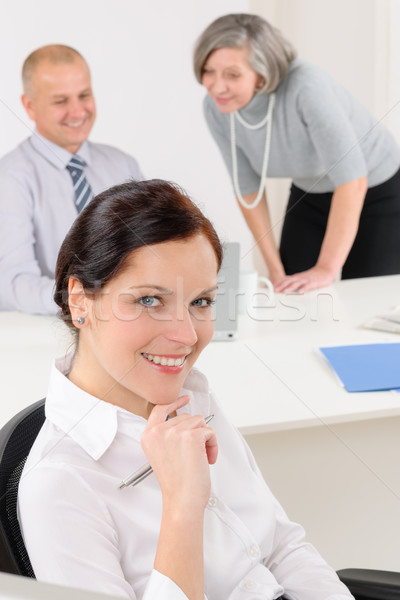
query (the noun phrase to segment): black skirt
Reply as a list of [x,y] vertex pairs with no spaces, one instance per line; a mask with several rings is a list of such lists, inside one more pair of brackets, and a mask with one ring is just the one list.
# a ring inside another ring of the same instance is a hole
[[[368,189],[361,214],[357,236],[342,270],[342,279],[396,274],[400,274],[400,169],[393,177],[381,184]],[[308,193],[292,184],[281,236],[280,253],[286,273],[290,275],[313,267],[317,261],[325,232],[333,193]]]

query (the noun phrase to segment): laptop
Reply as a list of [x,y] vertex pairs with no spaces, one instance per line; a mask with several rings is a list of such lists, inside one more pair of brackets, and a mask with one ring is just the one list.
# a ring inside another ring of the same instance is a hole
[[240,244],[237,242],[229,242],[224,245],[224,254],[223,261],[218,276],[218,291],[214,308],[214,323],[215,327],[213,341],[225,341],[234,340],[237,336],[238,319],[237,321],[238,307],[239,271],[240,257]]

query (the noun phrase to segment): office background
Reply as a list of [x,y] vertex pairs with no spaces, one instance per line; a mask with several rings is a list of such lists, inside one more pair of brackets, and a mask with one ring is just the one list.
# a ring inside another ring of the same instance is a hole
[[[282,30],[298,50],[300,56],[322,66],[359,98],[376,117],[383,120],[400,141],[400,108],[393,109],[400,94],[400,38],[398,31],[400,20],[400,3],[396,0],[201,0],[152,0],[146,3],[140,0],[90,1],[71,0],[67,3],[50,0],[5,0],[0,7],[0,132],[0,155],[4,154],[26,137],[32,127],[20,103],[21,88],[20,73],[22,62],[33,49],[48,43],[64,43],[77,48],[86,58],[91,68],[98,109],[98,117],[91,136],[91,140],[115,145],[137,157],[145,176],[171,179],[182,185],[204,209],[216,225],[223,238],[242,242],[243,267],[251,267],[253,243],[234,200],[230,181],[219,153],[206,127],[202,113],[204,90],[194,79],[191,60],[194,41],[205,27],[215,18],[229,12],[255,12],[267,18]],[[288,181],[269,181],[268,187],[276,236],[280,234],[280,224],[287,195]],[[255,254],[256,265],[262,270],[264,266]]]
[[[400,139],[400,4],[399,0],[152,0],[114,0],[55,2],[51,0],[7,0],[0,5],[0,132],[0,155],[10,150],[30,133],[32,127],[20,104],[20,71],[23,60],[34,48],[47,43],[65,43],[81,50],[91,68],[98,109],[98,118],[91,137],[93,141],[113,144],[136,156],[146,177],[164,177],[180,183],[204,209],[224,239],[241,241],[244,268],[253,264],[263,267],[234,200],[230,182],[218,151],[208,132],[202,116],[203,89],[197,84],[192,73],[191,58],[194,40],[213,19],[228,12],[253,12],[263,15],[281,29],[297,48],[300,56],[322,66],[355,95]],[[334,567],[357,566],[399,569],[399,497],[381,481],[388,481],[397,490],[397,442],[400,417],[336,426],[337,438],[323,427],[248,437],[266,478],[291,517],[305,525],[308,535]],[[277,237],[287,192],[288,181],[269,181],[268,186]],[[346,446],[345,440],[355,449],[353,455]]]

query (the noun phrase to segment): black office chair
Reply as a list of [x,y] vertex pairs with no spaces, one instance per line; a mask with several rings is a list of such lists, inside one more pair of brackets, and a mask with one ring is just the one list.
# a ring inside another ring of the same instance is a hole
[[374,570],[362,569],[344,569],[337,572],[338,576],[349,589],[357,600],[400,600],[400,573],[396,572]]
[[0,431],[0,571],[34,578],[35,577],[22,537],[17,516],[17,498],[19,481],[28,454],[45,420],[44,407],[45,400],[43,399],[25,408],[12,418]]
[[[31,447],[45,420],[43,399],[27,407],[12,418],[0,431],[0,571],[30,577],[35,577],[22,537],[17,517],[17,498],[19,481],[26,459]],[[337,572],[341,580],[346,584],[357,600],[400,600],[400,573],[395,572],[355,569],[344,569]]]

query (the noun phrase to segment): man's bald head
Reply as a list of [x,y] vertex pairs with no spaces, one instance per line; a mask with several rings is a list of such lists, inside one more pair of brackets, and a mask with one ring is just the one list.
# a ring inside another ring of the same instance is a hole
[[22,70],[22,78],[24,93],[32,98],[34,94],[34,78],[37,67],[43,63],[48,63],[53,65],[62,64],[71,64],[76,61],[83,61],[87,65],[86,61],[78,51],[69,46],[58,44],[54,44],[41,47],[31,53],[24,62]]
[[24,91],[21,100],[29,118],[35,122],[38,133],[50,141],[74,154],[87,139],[95,120],[96,110],[88,65],[79,52],[67,46],[61,45],[49,45],[40,48],[31,53],[26,60],[23,67],[23,77]]

